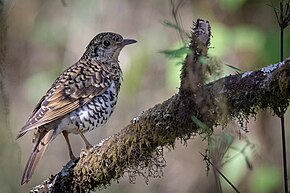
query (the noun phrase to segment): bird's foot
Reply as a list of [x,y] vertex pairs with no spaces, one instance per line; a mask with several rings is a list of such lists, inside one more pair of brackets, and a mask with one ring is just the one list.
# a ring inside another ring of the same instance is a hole
[[71,160],[76,160],[77,159],[73,153],[71,151],[69,154]]

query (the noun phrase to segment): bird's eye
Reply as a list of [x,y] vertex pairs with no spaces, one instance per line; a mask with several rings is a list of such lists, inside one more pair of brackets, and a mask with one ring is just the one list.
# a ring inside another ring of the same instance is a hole
[[106,47],[110,46],[110,41],[106,40],[103,42],[104,47],[105,46]]

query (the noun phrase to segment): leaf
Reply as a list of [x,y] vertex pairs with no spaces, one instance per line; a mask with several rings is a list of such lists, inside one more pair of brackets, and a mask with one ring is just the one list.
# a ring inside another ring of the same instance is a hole
[[199,127],[202,129],[209,129],[209,128],[206,124],[201,121],[196,117],[193,115],[191,118],[194,123]]
[[168,21],[164,21],[163,24],[164,25],[170,28],[172,28],[176,30],[180,30],[183,31],[183,29],[182,29],[177,25],[173,23]]
[[183,59],[185,55],[189,54],[190,52],[189,48],[185,47],[187,46],[183,46],[177,49],[169,50],[163,50],[159,52],[163,54],[168,58],[171,59],[181,59],[181,58]]
[[227,64],[225,64],[226,66],[234,70],[239,72],[243,72],[240,68]]
[[[201,129],[199,130],[198,131],[199,135],[201,136],[205,139],[211,136],[213,132],[213,129],[209,127],[204,123],[198,119],[198,118],[193,115],[191,118],[194,123]],[[205,134],[205,136],[202,136],[203,135]]]

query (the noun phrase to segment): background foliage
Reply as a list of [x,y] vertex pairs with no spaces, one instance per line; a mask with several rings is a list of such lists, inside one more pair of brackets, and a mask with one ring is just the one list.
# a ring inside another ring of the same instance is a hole
[[[179,82],[179,66],[177,61],[168,59],[159,51],[178,48],[180,44],[179,37],[173,29],[163,25],[164,21],[173,21],[171,13],[170,1],[165,0],[159,1],[152,0],[144,1],[123,0],[101,1],[87,0],[86,2],[74,0],[66,0],[64,6],[60,0],[45,1],[33,0],[24,3],[20,0],[12,0],[8,9],[7,26],[8,24],[6,67],[5,75],[6,79],[5,86],[10,103],[10,125],[11,133],[6,136],[7,128],[1,121],[1,144],[0,148],[1,156],[0,168],[5,168],[8,172],[0,172],[0,192],[27,192],[30,188],[61,168],[69,159],[65,143],[62,137],[58,137],[50,146],[39,166],[31,182],[24,187],[20,187],[21,172],[19,168],[23,167],[32,148],[31,139],[32,133],[17,141],[18,147],[14,140],[18,131],[25,122],[37,102],[59,74],[66,68],[78,60],[91,38],[101,31],[112,31],[120,33],[125,37],[138,39],[138,44],[124,49],[120,57],[121,66],[124,73],[124,79],[117,108],[107,125],[97,131],[86,134],[92,143],[97,143],[102,139],[114,133],[142,111],[176,93]],[[208,19],[211,23],[213,36],[211,44],[210,54],[221,61],[223,76],[237,72],[225,64],[232,65],[244,71],[256,69],[271,63],[279,62],[279,30],[273,11],[264,0],[209,0],[205,1],[201,0],[192,1],[186,0],[179,11],[183,26],[186,31],[192,25],[192,21],[198,18]],[[223,173],[238,187],[241,192],[280,192],[282,186],[281,157],[279,120],[267,112],[263,112],[255,120],[251,120],[247,125],[248,134],[241,130],[239,124],[233,123],[226,131],[233,139],[228,145],[232,145],[224,158],[227,162],[222,169]],[[103,192],[198,192],[212,192],[215,186],[212,170],[207,175],[206,168],[203,158],[199,153],[204,151],[208,144],[199,137],[188,142],[187,148],[177,143],[176,150],[166,154],[167,166],[164,171],[164,178],[151,180],[147,186],[141,177],[137,180],[135,185],[129,183],[127,178],[122,179],[118,184],[114,184]],[[72,136],[72,143],[75,153],[79,152],[84,146],[79,136]],[[216,135],[218,140],[223,140],[225,135],[220,135],[222,129],[218,129]],[[224,192],[232,192],[231,188],[222,181]],[[289,57],[290,49],[290,43],[286,44],[285,55]],[[290,42],[290,34],[288,28],[285,32],[286,42]],[[217,145],[213,147],[217,153],[224,150]],[[286,117],[286,127],[289,128],[289,116],[287,112]],[[249,164],[254,168],[249,170]],[[18,162],[13,164],[12,160]]]

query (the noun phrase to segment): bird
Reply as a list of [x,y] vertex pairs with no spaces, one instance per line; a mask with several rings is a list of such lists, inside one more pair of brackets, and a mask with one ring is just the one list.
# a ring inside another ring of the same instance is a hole
[[118,57],[123,47],[130,44],[138,42],[133,39],[125,39],[119,34],[111,32],[103,32],[96,35],[89,43],[84,53],[81,58],[62,73],[58,77],[47,92],[40,100],[33,111],[25,124],[20,130],[17,136],[17,140],[29,131],[34,130],[33,141],[34,147],[25,167],[21,182],[21,185],[29,182],[39,161],[42,157],[49,144],[54,140],[56,136],[62,133],[68,147],[70,159],[76,159],[73,153],[68,134],[79,134],[83,140],[87,148],[93,147],[86,138],[83,133],[100,127],[105,124],[113,112],[117,101],[122,79],[122,71],[119,64]]

